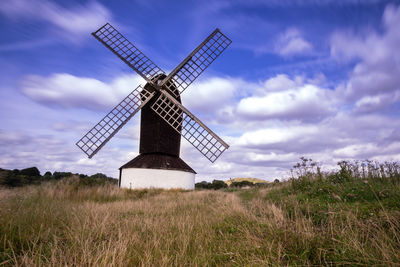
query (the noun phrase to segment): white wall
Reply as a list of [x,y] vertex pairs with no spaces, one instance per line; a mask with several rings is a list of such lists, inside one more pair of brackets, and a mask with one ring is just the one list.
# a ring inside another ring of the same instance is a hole
[[134,189],[141,188],[163,188],[165,189],[178,188],[190,190],[194,189],[195,177],[195,173],[173,170],[154,169],[136,168],[123,168],[121,175],[121,187]]

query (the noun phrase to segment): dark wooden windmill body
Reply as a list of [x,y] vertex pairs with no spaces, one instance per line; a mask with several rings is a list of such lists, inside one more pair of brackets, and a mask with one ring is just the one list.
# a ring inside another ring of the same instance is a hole
[[[153,98],[141,108],[140,131],[139,155],[127,163],[120,167],[120,181],[123,168],[146,168],[153,169],[176,170],[190,172],[195,174],[196,172],[180,158],[180,154],[181,134],[174,129],[151,108],[159,96],[161,94],[148,82],[143,88],[148,91],[156,92]],[[182,118],[182,114],[177,113],[173,116],[181,125]],[[180,95],[177,95],[170,91],[171,95],[181,104]],[[160,76],[165,79],[165,74]],[[176,87],[170,88],[175,91]]]
[[[181,135],[213,163],[229,146],[182,105],[180,95],[227,47],[232,42],[217,29],[205,40],[167,76],[164,72],[141,52],[113,27],[108,23],[92,34],[96,38],[133,69],[147,81],[145,87],[139,86],[124,99],[97,124],[77,142],[77,146],[83,150],[90,158],[94,155],[141,109],[141,114],[139,155],[120,168],[120,186],[137,188],[142,187],[160,187],[167,188],[178,187],[190,189],[194,186],[194,177],[195,171],[180,158]],[[172,183],[167,183],[169,178]],[[167,180],[160,176],[166,176]]]
[[[145,90],[155,92],[155,96],[141,109],[140,147],[139,152],[140,154],[159,153],[179,157],[180,152],[181,134],[173,128],[150,107],[154,105],[161,93],[156,90],[151,84],[147,83],[145,86]],[[181,104],[180,94],[175,94],[177,90],[175,86],[171,86],[171,91],[168,92]],[[181,124],[182,122],[182,114],[177,113],[172,116]],[[165,75],[161,75],[160,78],[165,78]],[[180,133],[181,129],[179,129]]]

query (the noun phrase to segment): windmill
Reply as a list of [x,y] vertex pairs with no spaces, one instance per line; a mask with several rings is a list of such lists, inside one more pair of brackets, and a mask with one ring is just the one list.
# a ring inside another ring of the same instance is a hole
[[213,32],[168,75],[155,64],[111,25],[107,23],[91,34],[148,82],[144,86],[140,85],[135,89],[117,105],[75,144],[91,159],[140,109],[141,111],[141,119],[139,156],[120,167],[119,186],[129,188],[144,188],[148,187],[193,189],[196,172],[179,157],[181,135],[208,159],[213,163],[229,146],[186,108],[181,103],[180,94],[230,45],[231,41],[217,29]]

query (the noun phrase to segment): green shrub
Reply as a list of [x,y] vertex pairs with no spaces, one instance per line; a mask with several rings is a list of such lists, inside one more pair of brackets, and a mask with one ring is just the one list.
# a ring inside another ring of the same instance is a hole
[[209,189],[210,185],[211,184],[205,181],[203,181],[201,182],[195,183],[195,189]]
[[248,181],[242,181],[238,182],[234,181],[236,182],[232,182],[230,186],[231,187],[238,187],[240,188],[248,186],[251,187],[252,187],[256,185],[252,182]]
[[67,177],[71,177],[73,174],[70,172],[54,172],[53,174],[53,178],[57,180]]
[[24,175],[30,177],[41,177],[40,172],[37,167],[31,167],[29,168],[23,169],[17,174],[22,175]]
[[90,177],[90,178],[94,178],[107,179],[108,178],[105,174],[101,173],[97,173],[91,176]]
[[224,181],[220,180],[213,180],[212,185],[212,189],[217,190],[219,189],[226,188],[228,187],[226,183]]
[[210,189],[217,190],[221,189],[226,188],[228,187],[226,183],[224,181],[220,180],[213,180],[212,183],[211,183],[204,181],[200,182],[195,184],[195,188],[198,189]]
[[117,184],[118,180],[110,177],[108,177],[104,174],[100,173],[90,176],[90,177],[84,174],[74,174],[70,172],[55,172],[52,174],[49,170],[41,177],[40,172],[37,167],[32,167],[21,170],[16,169],[10,170],[0,169],[0,186],[9,187],[15,187],[33,184],[39,184],[44,181],[55,180],[59,180],[70,177],[75,176],[79,178],[79,185],[84,186],[103,185],[106,183]]
[[16,175],[15,175],[13,171],[5,170],[1,169],[3,170],[0,170],[0,186],[9,187],[14,187],[21,186],[21,179]]

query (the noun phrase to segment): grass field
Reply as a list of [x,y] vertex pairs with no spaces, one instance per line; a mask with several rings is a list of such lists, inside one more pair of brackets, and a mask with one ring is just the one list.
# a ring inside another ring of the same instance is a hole
[[359,178],[354,172],[323,174],[312,172],[305,167],[299,178],[290,181],[249,189],[203,190],[199,191],[159,190],[125,190],[111,184],[83,186],[74,178],[11,189],[0,189],[0,265],[21,266],[41,265],[130,266],[300,266],[322,265],[400,266],[400,179],[398,173],[391,175],[365,175]]

